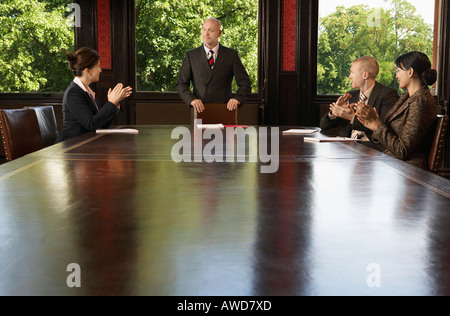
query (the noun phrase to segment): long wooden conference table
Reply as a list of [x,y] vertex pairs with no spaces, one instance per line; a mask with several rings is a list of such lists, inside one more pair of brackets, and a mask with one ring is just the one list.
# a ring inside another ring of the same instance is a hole
[[[247,162],[238,162],[236,149],[236,162],[174,162],[173,147],[182,139],[171,139],[175,126],[134,126],[141,134],[88,134],[48,148],[0,166],[0,295],[86,296],[90,295],[185,296],[354,296],[437,296],[450,294],[450,187],[449,181],[395,159],[358,143],[308,143],[300,136],[279,136],[279,166],[275,173],[263,173],[261,167],[269,164],[262,160],[250,161],[251,152],[246,153]],[[249,136],[247,147],[253,146]],[[203,139],[205,147],[212,143]]]

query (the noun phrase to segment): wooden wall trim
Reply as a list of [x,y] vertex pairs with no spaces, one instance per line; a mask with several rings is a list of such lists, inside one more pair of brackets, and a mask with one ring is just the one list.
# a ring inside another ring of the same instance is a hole
[[262,123],[265,125],[279,125],[279,99],[280,91],[279,87],[281,63],[281,32],[281,0],[263,0],[262,4],[263,8],[262,24],[265,29],[264,36],[262,39],[262,44],[264,52],[264,76],[263,74],[264,86],[263,92],[264,98],[264,119]]
[[440,26],[439,51],[439,56],[438,77],[439,75],[438,94],[442,105],[444,102],[449,100],[450,92],[450,47],[449,32],[450,6],[448,1],[441,1],[441,13],[440,18],[441,22]]
[[[441,23],[440,25],[439,52],[439,57],[438,75],[439,79],[438,84],[438,96],[440,103],[443,107],[444,113],[448,114],[448,103],[450,96],[450,45],[449,32],[450,6],[448,1],[441,1],[440,4],[441,12],[440,19]],[[442,166],[447,176],[450,174],[450,128],[447,132],[446,141],[446,145],[444,151]]]

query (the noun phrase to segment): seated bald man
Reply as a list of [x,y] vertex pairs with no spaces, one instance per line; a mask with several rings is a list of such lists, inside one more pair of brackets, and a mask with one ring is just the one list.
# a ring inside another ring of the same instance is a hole
[[383,121],[386,115],[398,100],[399,96],[396,90],[378,83],[376,79],[379,73],[379,67],[378,63],[373,57],[365,56],[355,60],[352,65],[349,78],[353,88],[358,90],[353,90],[338,99],[337,102],[330,105],[330,112],[323,117],[320,124],[322,131],[326,131],[338,127],[339,129],[338,136],[349,137],[371,141],[373,132],[364,126],[356,117],[354,107],[358,102],[362,102],[375,108]]
[[[226,103],[228,110],[233,111],[246,102],[248,96],[251,92],[251,81],[236,51],[221,45],[218,40],[222,33],[221,23],[216,18],[211,18],[204,22],[202,34],[204,43],[201,47],[195,49],[187,52],[185,59],[180,70],[176,87],[177,92],[186,104],[194,108],[197,113],[201,113],[205,110],[204,103]],[[233,95],[232,90],[232,85],[234,77],[239,88],[237,92]],[[191,81],[193,86],[193,91],[190,90]]]

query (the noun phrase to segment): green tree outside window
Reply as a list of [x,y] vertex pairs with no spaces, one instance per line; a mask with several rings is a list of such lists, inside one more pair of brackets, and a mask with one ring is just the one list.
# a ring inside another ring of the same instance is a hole
[[220,39],[220,43],[239,52],[242,61],[248,72],[252,82],[252,88],[255,92],[257,85],[258,63],[258,16],[259,0],[168,0],[164,1],[152,0],[141,0],[136,2],[136,15],[137,19],[136,34],[137,84],[137,91],[157,91],[166,92],[175,91],[175,86],[180,68],[185,57],[186,52],[200,46],[202,42],[201,33],[203,22],[210,17],[218,18],[221,22],[224,31]]
[[74,44],[74,30],[68,18],[71,12],[67,9],[67,5],[74,1],[52,0],[43,1],[33,0],[1,0],[0,6],[0,93],[30,92],[60,92],[65,90],[74,76],[69,70],[65,53],[68,50],[73,50]]
[[377,79],[382,84],[399,89],[396,77],[395,59],[404,53],[416,50],[424,52],[431,58],[433,57],[433,26],[426,23],[422,17],[417,14],[415,7],[406,1],[400,0],[391,0],[391,10],[380,8],[370,8],[365,5],[358,5],[347,8],[339,6],[336,11],[321,19],[319,23],[318,74],[318,84],[317,91],[318,95],[331,95],[344,93],[352,88],[348,78],[352,62],[359,57],[367,55],[376,58],[380,65],[380,73]]

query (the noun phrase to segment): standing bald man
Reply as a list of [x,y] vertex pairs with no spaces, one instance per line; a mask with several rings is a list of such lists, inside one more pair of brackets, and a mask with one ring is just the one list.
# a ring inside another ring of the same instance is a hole
[[[216,19],[212,18],[205,21],[203,25],[202,35],[204,43],[201,47],[192,50],[187,53],[179,74],[176,86],[177,92],[186,104],[194,108],[197,113],[201,113],[205,110],[204,103],[226,103],[228,110],[233,111],[246,102],[248,96],[251,92],[251,84],[250,79],[236,51],[219,44],[219,38],[222,34],[221,23]],[[235,95],[232,94],[232,85],[234,77],[239,88]],[[193,91],[190,90],[191,81],[193,86]]]

